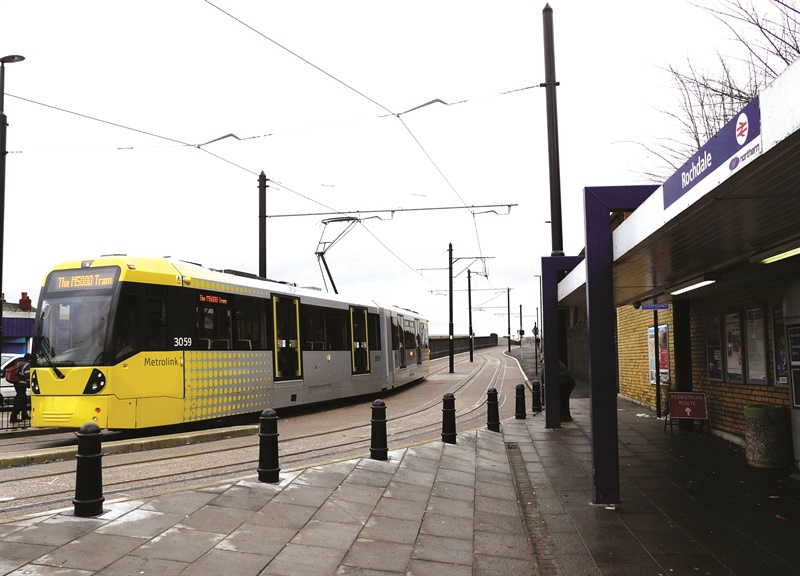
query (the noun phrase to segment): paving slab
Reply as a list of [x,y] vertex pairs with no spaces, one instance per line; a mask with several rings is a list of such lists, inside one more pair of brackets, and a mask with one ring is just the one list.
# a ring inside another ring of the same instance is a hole
[[191,563],[198,559],[226,537],[224,534],[206,532],[185,528],[177,528],[173,527],[146,543],[139,546],[134,550],[129,552],[134,555],[152,558],[157,558]]
[[123,536],[108,535],[93,533],[89,533],[38,558],[32,563],[60,568],[71,568],[92,571],[99,571],[140,547],[142,543],[142,539]]

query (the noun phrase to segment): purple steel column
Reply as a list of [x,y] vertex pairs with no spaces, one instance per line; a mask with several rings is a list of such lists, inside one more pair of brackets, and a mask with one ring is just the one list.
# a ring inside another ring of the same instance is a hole
[[583,260],[582,256],[552,256],[542,258],[542,309],[543,326],[546,330],[547,337],[543,341],[544,359],[545,413],[546,428],[560,428],[561,422],[560,414],[559,377],[559,351],[558,346],[559,336],[558,313],[558,284],[560,272],[571,270]]
[[615,334],[616,316],[613,276],[613,242],[609,219],[610,212],[635,210],[658,186],[624,186],[620,187],[593,187],[584,189],[586,232],[586,278],[588,334],[589,340],[589,370],[591,425],[593,502],[597,504],[615,504],[620,502],[617,403],[617,354]]

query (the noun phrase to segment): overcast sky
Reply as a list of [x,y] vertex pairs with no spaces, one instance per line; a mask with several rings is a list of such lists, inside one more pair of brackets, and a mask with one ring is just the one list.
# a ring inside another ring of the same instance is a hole
[[[239,0],[38,1],[0,0],[0,55],[22,54],[27,60],[6,66],[5,109],[9,122],[6,190],[4,291],[9,302],[28,291],[36,302],[45,273],[62,260],[108,254],[169,255],[208,266],[258,272],[258,174],[263,170],[272,182],[268,191],[268,277],[324,288],[316,253],[319,240],[332,240],[344,229],[342,224],[321,225],[326,216],[278,217],[289,214],[515,204],[511,211],[473,215],[468,209],[371,214],[328,251],[327,260],[340,293],[417,310],[430,318],[432,334],[448,333],[447,247],[455,246],[456,333],[467,334],[467,268],[489,276],[472,276],[475,333],[507,333],[506,288],[511,287],[512,332],[520,328],[519,307],[523,307],[523,328],[530,333],[539,303],[540,258],[551,252],[545,91],[541,2],[502,1],[338,1],[258,2]],[[717,51],[733,52],[732,33],[705,11],[681,0],[553,1],[565,253],[575,255],[583,248],[582,187],[647,183],[641,174],[652,161],[643,148],[676,130],[659,109],[675,107],[676,99],[664,67],[670,64],[714,65]],[[434,99],[447,102],[397,115]]]

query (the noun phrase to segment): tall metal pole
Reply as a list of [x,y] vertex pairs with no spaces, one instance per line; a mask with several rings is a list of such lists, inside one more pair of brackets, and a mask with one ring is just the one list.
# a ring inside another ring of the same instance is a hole
[[660,366],[660,351],[659,332],[658,309],[653,309],[654,335],[655,374],[654,375],[656,390],[655,389],[656,399],[656,414],[659,419],[662,417],[661,402],[661,397]]
[[3,320],[2,316],[3,312],[4,295],[3,286],[3,268],[4,260],[3,255],[4,243],[5,197],[6,155],[7,151],[6,146],[7,120],[4,110],[4,85],[5,63],[4,61],[0,63],[0,350],[2,350],[3,336]]
[[537,310],[537,321],[539,328],[539,333],[543,339],[544,334],[543,325],[539,316],[539,311],[543,312],[544,308],[543,307],[543,303],[542,280],[542,275],[533,275],[539,279],[539,286],[540,306]]
[[551,223],[552,247],[551,256],[564,256],[563,245],[561,208],[560,185],[560,174],[556,90],[558,84],[556,80],[554,48],[553,19],[553,10],[547,3],[543,11],[545,74],[545,81],[543,85],[546,89],[547,123],[550,185]]
[[[563,244],[560,184],[560,171],[556,90],[558,84],[556,80],[554,46],[553,19],[553,12],[548,3],[543,11],[544,46],[545,68],[545,83],[541,85],[546,88],[547,119],[550,187],[551,221],[552,246],[551,257],[564,256]],[[567,323],[566,310],[558,307],[557,316],[556,337],[559,360],[568,366],[568,346],[566,332]],[[565,275],[562,271],[558,276],[559,282]]]
[[523,343],[523,337],[524,333],[523,322],[523,316],[522,307],[521,303],[519,307],[520,309],[520,329],[519,333],[520,337],[520,346],[522,349]]
[[262,170],[258,178],[259,200],[259,276],[263,278],[267,278],[267,241],[266,218],[266,199],[267,179],[265,174]]
[[537,309],[537,321],[534,325],[533,329],[534,341],[535,363],[535,373],[538,377],[539,371],[539,338],[538,315],[538,307]]
[[469,319],[469,331],[470,353],[470,362],[474,362],[474,336],[472,322],[472,314],[471,291],[471,270],[468,269],[468,297]]
[[507,290],[507,303],[508,325],[508,335],[507,339],[508,343],[508,352],[511,353],[511,323],[510,300],[510,286]]
[[[4,111],[4,86],[5,64],[17,62],[24,60],[23,56],[15,55],[11,55],[0,58],[0,294],[4,294],[3,288],[4,242],[5,198],[6,165],[7,143],[7,118]],[[0,299],[0,351],[2,348],[3,337],[2,304],[4,295]]]
[[448,249],[449,255],[449,373],[454,373],[454,323],[453,300],[453,247],[451,242]]

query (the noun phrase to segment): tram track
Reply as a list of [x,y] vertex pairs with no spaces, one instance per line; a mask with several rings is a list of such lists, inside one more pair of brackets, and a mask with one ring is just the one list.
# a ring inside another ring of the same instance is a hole
[[[103,468],[104,490],[107,499],[140,498],[172,491],[177,484],[184,490],[188,484],[220,483],[253,476],[258,468],[258,446],[253,436],[184,446],[164,452],[155,450],[106,456]],[[285,472],[324,463],[363,456],[370,448],[370,424],[367,419],[364,424],[343,426],[284,437],[279,444],[280,465]],[[63,461],[42,468],[38,465],[13,469],[11,477],[0,483],[0,496],[10,491],[11,486],[22,482],[37,488],[31,495],[22,494],[7,502],[0,501],[0,513],[5,516],[69,505],[74,494],[74,463]],[[440,388],[457,396],[466,407],[456,411],[457,431],[478,428],[485,422],[486,389],[498,388],[500,402],[505,407],[509,394],[502,392],[508,363],[489,353],[479,354],[480,363],[466,374],[462,374],[456,384],[448,384]],[[416,407],[387,418],[387,439],[391,450],[435,439],[441,425],[441,399],[428,395]],[[336,409],[346,420],[350,411],[362,410],[364,405]],[[424,388],[411,388],[410,391],[423,390],[435,385],[429,381]],[[446,366],[431,373],[431,379],[445,370]]]

